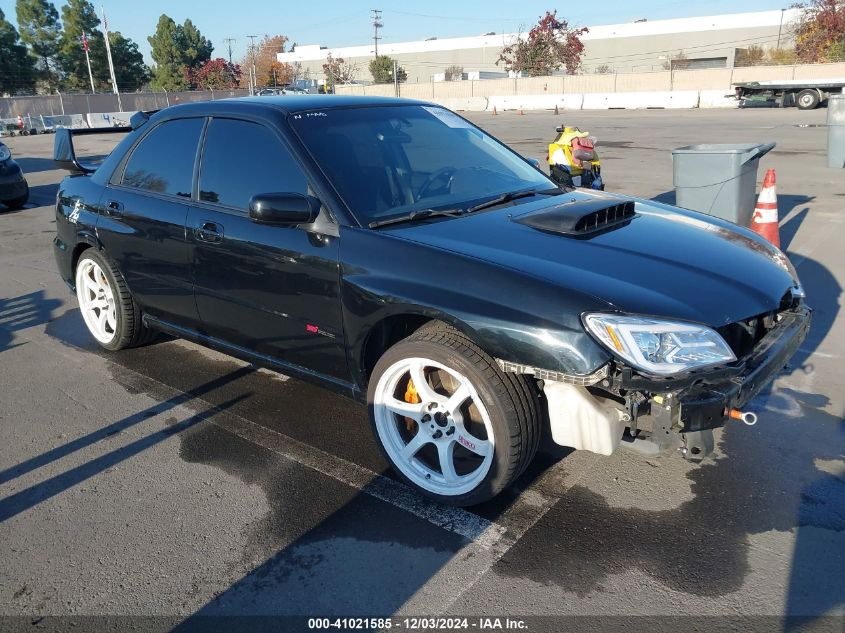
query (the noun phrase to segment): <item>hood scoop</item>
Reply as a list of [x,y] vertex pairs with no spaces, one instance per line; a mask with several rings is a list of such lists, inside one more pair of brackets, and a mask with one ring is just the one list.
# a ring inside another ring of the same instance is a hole
[[573,200],[513,217],[512,221],[528,226],[541,231],[574,237],[587,237],[626,225],[637,216],[634,201],[628,200],[597,198],[599,199]]

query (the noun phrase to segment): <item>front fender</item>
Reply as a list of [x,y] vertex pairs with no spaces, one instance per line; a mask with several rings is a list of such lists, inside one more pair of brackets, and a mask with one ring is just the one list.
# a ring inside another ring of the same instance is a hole
[[607,310],[608,305],[593,297],[564,291],[549,282],[456,253],[448,253],[433,248],[364,229],[344,229],[341,234],[342,288],[344,323],[353,377],[359,385],[366,384],[360,370],[364,346],[370,330],[383,319],[400,314],[418,315],[441,320],[464,332],[489,354],[498,359],[568,374],[589,375],[609,361],[609,355],[585,332],[580,319],[581,313],[588,310]]

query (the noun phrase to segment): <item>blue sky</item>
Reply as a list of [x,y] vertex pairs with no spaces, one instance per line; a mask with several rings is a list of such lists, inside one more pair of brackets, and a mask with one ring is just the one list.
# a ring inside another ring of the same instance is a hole
[[[210,0],[202,4],[177,0],[146,0],[140,3],[121,0],[94,0],[99,12],[104,4],[111,29],[120,31],[137,42],[148,63],[151,61],[146,37],[154,32],[159,16],[164,12],[180,23],[189,17],[215,47],[215,56],[226,56],[225,37],[235,37],[233,56],[237,59],[243,57],[249,42],[247,35],[283,34],[299,44],[321,44],[329,47],[365,44],[372,40],[370,8],[383,9],[383,42],[476,35],[491,31],[499,33],[516,31],[521,25],[529,27],[548,9],[554,8],[548,1],[518,0],[470,0],[462,2],[435,0],[420,3],[344,0],[322,0],[318,3],[247,0],[228,2]],[[706,5],[685,0],[653,0],[647,3],[628,0],[605,0],[601,2],[568,2],[557,14],[577,26],[629,22],[640,18],[659,19],[786,8],[793,0],[711,0]],[[2,0],[3,12],[14,22],[14,0]],[[54,0],[59,12],[64,2]]]

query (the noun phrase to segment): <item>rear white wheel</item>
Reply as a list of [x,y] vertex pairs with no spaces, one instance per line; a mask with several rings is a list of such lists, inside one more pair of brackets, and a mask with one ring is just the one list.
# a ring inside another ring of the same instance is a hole
[[105,273],[100,265],[91,258],[84,258],[77,267],[76,274],[76,284],[77,298],[84,321],[90,332],[98,342],[104,345],[110,345],[118,334],[118,318],[115,303],[114,292]]
[[86,326],[91,334],[100,345],[108,350],[115,351],[128,347],[141,345],[149,341],[155,334],[142,324],[140,308],[134,300],[126,285],[124,278],[113,262],[103,253],[95,248],[86,248],[79,257],[75,272],[75,280],[76,292],[80,310]]

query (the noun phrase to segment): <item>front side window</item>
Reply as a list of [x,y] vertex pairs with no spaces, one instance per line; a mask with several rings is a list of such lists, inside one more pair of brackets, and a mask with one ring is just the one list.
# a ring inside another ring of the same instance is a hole
[[324,111],[293,114],[290,118],[291,125],[358,220],[363,224],[398,214],[429,208],[466,208],[479,201],[508,192],[527,190],[547,191],[556,187],[548,178],[492,137],[448,110],[434,106],[403,105],[328,109]]
[[257,123],[228,119],[213,119],[208,126],[200,171],[199,194],[200,200],[244,210],[248,209],[250,198],[257,194],[282,192],[308,194],[307,179],[294,158],[281,141],[270,129]]
[[194,164],[199,140],[204,122],[201,118],[192,118],[167,121],[159,125],[141,140],[132,153],[127,163],[121,184],[127,186],[153,192],[167,194],[187,198],[191,197]]

